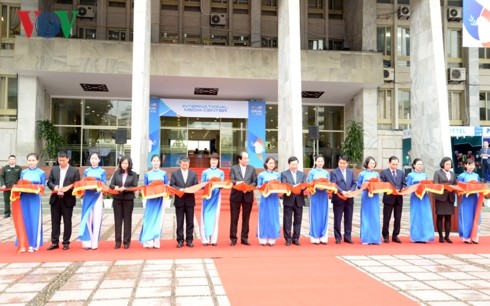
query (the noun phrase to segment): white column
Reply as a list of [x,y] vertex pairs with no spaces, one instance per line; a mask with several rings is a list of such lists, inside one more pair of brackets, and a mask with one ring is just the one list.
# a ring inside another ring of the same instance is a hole
[[[133,67],[132,90],[131,150],[131,156],[133,160],[134,170],[141,174],[145,173],[147,169],[148,142],[149,144],[148,133],[149,109],[149,91],[151,40],[150,41],[151,31],[150,23],[151,9],[151,0],[139,0],[134,2],[134,26],[133,49]],[[140,178],[144,177],[140,174]]]
[[451,145],[449,133],[449,126],[448,99],[444,56],[440,0],[413,0],[411,4],[411,25],[410,29],[411,39],[411,107],[412,145],[411,158],[422,158],[426,171],[430,178],[433,176],[434,171],[438,169],[440,160],[445,156],[451,156]]
[[301,84],[301,61],[300,38],[300,18],[299,0],[291,0],[289,1],[278,1],[278,136],[279,170],[287,169],[287,159],[291,156],[296,156],[299,160],[300,168],[303,169],[303,148],[302,125],[302,107]]

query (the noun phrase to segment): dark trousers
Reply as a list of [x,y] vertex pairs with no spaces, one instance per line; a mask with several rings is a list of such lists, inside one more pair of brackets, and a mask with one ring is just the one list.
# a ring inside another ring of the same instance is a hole
[[[284,206],[283,213],[283,229],[284,237],[286,241],[298,241],[300,236],[301,229],[301,225],[303,210],[303,206],[299,207],[296,205],[291,206]],[[291,236],[291,227],[293,227],[293,232]]]
[[59,244],[60,231],[61,223],[61,219],[63,218],[64,231],[63,232],[63,239],[62,244],[66,245],[70,244],[70,240],[72,233],[72,223],[73,207],[68,207],[65,202],[61,199],[57,199],[50,207],[51,217],[51,226],[52,230],[51,235],[51,240],[52,244]]
[[401,218],[403,206],[402,198],[401,200],[397,200],[392,204],[384,204],[383,209],[383,219],[382,236],[385,238],[389,238],[389,225],[392,213],[393,213],[394,217],[394,227],[392,237],[397,237],[400,232],[401,222]]
[[132,214],[134,206],[134,199],[127,200],[123,200],[115,199],[113,201],[113,206],[115,226],[115,241],[121,243],[122,232],[123,222],[124,224],[124,233],[123,244],[130,244],[131,240],[132,222]]
[[3,195],[4,199],[4,214],[5,216],[9,216],[11,215],[11,211],[10,198],[11,192],[9,189],[8,191],[4,191]]
[[[451,215],[437,215],[436,224],[440,239],[441,238],[450,236],[451,226]],[[445,234],[443,237],[443,218],[444,220],[444,226]]]
[[186,230],[185,241],[188,243],[193,242],[194,218],[194,206],[184,204],[184,206],[175,207],[177,227],[176,232],[177,238],[177,242],[184,242],[184,235],[183,231],[184,225],[184,218],[186,225]]
[[487,174],[490,168],[490,165],[486,159],[482,159],[481,161],[482,167],[482,178],[485,183],[487,180]]
[[353,203],[352,205],[345,201],[343,201],[340,203],[333,204],[334,220],[334,233],[336,241],[342,239],[341,230],[341,225],[342,217],[344,220],[344,239],[351,240],[352,227],[353,209]]
[[241,237],[241,241],[247,241],[249,232],[249,223],[253,202],[247,202],[241,201],[243,202],[232,202],[230,205],[231,218],[230,233],[230,240],[237,242],[237,234],[238,222],[240,215],[240,207],[243,211],[242,218]]

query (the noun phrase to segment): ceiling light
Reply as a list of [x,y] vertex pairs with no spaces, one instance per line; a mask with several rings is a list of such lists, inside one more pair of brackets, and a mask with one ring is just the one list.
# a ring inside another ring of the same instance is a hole
[[321,97],[323,95],[324,91],[302,91],[302,98],[310,98],[317,99]]

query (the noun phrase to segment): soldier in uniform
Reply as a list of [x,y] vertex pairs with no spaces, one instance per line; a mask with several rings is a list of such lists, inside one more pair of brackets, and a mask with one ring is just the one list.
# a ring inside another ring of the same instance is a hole
[[[20,166],[16,165],[16,159],[15,155],[10,155],[8,161],[9,163],[3,167],[0,176],[0,185],[2,189],[10,188],[17,183],[20,178],[21,173],[22,169]],[[4,218],[8,218],[11,214],[10,203],[10,197],[11,191],[4,191],[4,202],[5,206],[4,211]]]

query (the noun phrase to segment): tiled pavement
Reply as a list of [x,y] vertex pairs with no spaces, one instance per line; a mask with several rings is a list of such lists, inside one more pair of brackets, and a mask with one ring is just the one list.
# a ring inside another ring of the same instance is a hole
[[[212,259],[171,259],[167,260],[139,260],[43,263],[12,263],[0,264],[0,305],[192,305],[229,305],[230,303]],[[377,280],[391,287],[422,305],[490,305],[490,254],[473,254],[439,255],[385,255],[363,256],[340,256],[341,259]],[[164,221],[163,240],[175,239],[175,217],[173,208],[167,208]],[[105,209],[101,240],[114,240],[113,219],[111,209]],[[0,219],[0,242],[13,242],[15,235],[10,219]],[[141,228],[142,208],[136,208],[133,217],[133,237],[137,237]],[[490,236],[490,211],[485,207],[482,222],[481,235]],[[49,242],[50,226],[50,217],[47,209],[43,215],[44,230],[44,239]],[[408,234],[409,206],[405,205],[402,224],[402,234]],[[359,204],[354,215],[354,236],[359,237]],[[302,235],[308,237],[308,209],[305,208]],[[80,215],[76,210],[73,220],[74,235],[78,230]],[[331,238],[332,214],[330,209],[330,236]]]

